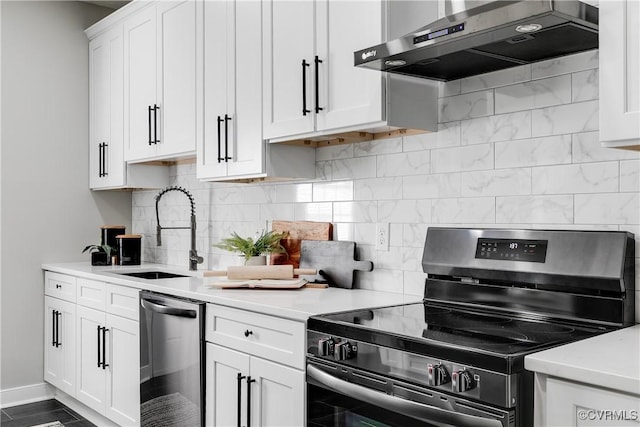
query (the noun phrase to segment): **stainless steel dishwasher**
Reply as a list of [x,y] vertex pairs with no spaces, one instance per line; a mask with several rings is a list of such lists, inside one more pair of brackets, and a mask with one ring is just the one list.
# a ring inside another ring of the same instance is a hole
[[142,290],[140,294],[140,418],[141,426],[172,426],[199,427],[204,425],[204,321],[205,303]]

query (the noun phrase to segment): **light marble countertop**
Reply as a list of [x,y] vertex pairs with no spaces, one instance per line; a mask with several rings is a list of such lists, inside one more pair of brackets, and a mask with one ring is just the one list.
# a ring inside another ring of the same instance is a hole
[[525,369],[535,372],[600,387],[608,388],[635,395],[640,397],[640,324],[580,341],[532,354],[525,357]]
[[[188,298],[300,321],[305,321],[311,315],[357,309],[387,306],[422,301],[421,297],[361,289],[351,289],[329,288],[324,289],[310,288],[287,290],[223,289],[210,287],[206,285],[217,278],[203,278],[202,271],[196,272],[187,271],[186,267],[180,267],[152,264],[144,264],[140,266],[92,266],[87,262],[77,262],[73,263],[50,263],[41,265],[44,270],[100,281]],[[121,275],[127,272],[155,270],[154,269],[188,275],[189,277],[150,280]]]

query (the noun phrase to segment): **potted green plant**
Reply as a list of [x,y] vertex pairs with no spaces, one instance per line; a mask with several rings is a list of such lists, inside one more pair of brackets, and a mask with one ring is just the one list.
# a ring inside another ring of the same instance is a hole
[[245,265],[253,265],[266,264],[266,255],[273,253],[286,253],[284,248],[279,241],[286,236],[286,233],[276,233],[272,231],[263,232],[252,239],[252,237],[244,238],[233,232],[231,237],[224,239],[219,243],[212,246],[232,252],[241,253],[245,258]]
[[114,250],[111,246],[105,244],[103,245],[88,245],[83,249],[82,254],[88,251],[91,255],[91,265],[98,266],[102,266],[109,265],[111,260],[111,255]]

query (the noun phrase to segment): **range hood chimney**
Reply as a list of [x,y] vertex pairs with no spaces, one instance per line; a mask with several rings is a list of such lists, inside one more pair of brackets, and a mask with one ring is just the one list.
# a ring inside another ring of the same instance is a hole
[[354,62],[356,66],[439,81],[449,81],[598,48],[598,8],[576,0],[447,0],[445,7],[447,16],[398,39],[354,52]]

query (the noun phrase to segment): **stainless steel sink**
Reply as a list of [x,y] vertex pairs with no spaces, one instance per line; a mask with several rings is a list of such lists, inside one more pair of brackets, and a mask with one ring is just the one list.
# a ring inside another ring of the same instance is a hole
[[187,277],[191,276],[161,271],[153,270],[155,271],[132,272],[124,273],[117,273],[122,275],[140,278],[152,280],[159,279],[176,278]]

